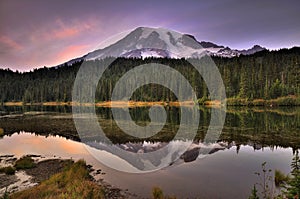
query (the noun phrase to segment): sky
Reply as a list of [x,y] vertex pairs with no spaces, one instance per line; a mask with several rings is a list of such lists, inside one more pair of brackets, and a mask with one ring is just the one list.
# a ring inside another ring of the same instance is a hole
[[258,44],[270,49],[288,48],[294,46],[300,46],[300,0],[254,0],[250,1],[242,0],[177,0],[151,1],[131,0],[109,1],[50,0],[0,0],[0,68],[9,68],[13,70],[26,71],[45,66],[54,66],[87,53],[96,49],[99,44],[112,36],[141,26],[160,27],[194,35],[198,41],[209,41],[236,49],[246,49]]

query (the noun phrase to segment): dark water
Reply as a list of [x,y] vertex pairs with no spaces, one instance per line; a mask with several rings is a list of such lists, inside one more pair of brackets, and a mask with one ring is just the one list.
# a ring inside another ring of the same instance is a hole
[[[226,118],[222,133],[217,142],[203,145],[202,141],[209,125],[211,109],[200,108],[200,124],[192,146],[184,157],[174,160],[168,167],[155,172],[139,174],[132,174],[108,168],[105,161],[110,161],[123,168],[135,169],[131,159],[123,159],[107,149],[107,144],[93,134],[87,134],[83,140],[86,144],[77,143],[82,137],[78,136],[73,120],[71,107],[49,107],[27,106],[25,107],[1,107],[0,112],[0,127],[8,134],[0,139],[0,154],[14,154],[18,156],[26,154],[39,154],[47,156],[57,156],[76,159],[83,158],[94,165],[100,167],[108,174],[103,177],[106,181],[121,188],[126,189],[143,197],[150,197],[152,186],[160,186],[168,195],[175,195],[179,198],[247,198],[254,183],[260,182],[254,172],[261,171],[261,164],[266,161],[268,168],[273,170],[278,169],[285,173],[290,172],[290,164],[294,151],[300,147],[300,108],[274,108],[270,109],[260,108],[229,108],[226,113]],[[184,145],[186,140],[172,140],[180,124],[180,109],[175,107],[167,107],[167,122],[161,132],[156,135],[146,139],[138,139],[127,135],[115,124],[110,108],[97,108],[98,121],[106,136],[113,142],[115,146],[134,153],[154,151],[170,142],[177,145]],[[150,121],[148,108],[131,108],[130,112],[131,116],[136,123],[145,127]],[[204,155],[198,150],[204,147],[210,147],[210,153]],[[100,163],[91,155],[91,151],[98,154],[104,162]]]

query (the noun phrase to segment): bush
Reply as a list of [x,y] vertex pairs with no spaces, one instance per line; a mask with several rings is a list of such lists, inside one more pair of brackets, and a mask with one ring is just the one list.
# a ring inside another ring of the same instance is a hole
[[280,97],[274,100],[271,100],[271,103],[272,101],[275,105],[282,106],[291,106],[300,105],[298,102],[299,102],[299,98],[298,100],[296,96],[289,95],[291,96],[281,97]]
[[253,190],[252,188],[251,194],[248,199],[259,199],[258,194],[258,192],[255,185],[254,184]]
[[280,171],[279,170],[275,170],[275,180],[274,178],[275,182],[275,184],[278,188],[281,184],[282,185],[288,181],[289,179],[289,177],[284,174]]
[[201,97],[203,98],[198,99],[198,104],[200,105],[204,105],[205,103],[205,102],[209,101],[209,98],[205,96]]
[[164,199],[164,195],[162,190],[158,187],[153,187],[152,192],[153,198],[156,199]]
[[174,196],[164,196],[163,191],[158,187],[153,187],[152,191],[153,199],[176,199],[176,197]]
[[[280,170],[275,170],[275,185],[278,186],[283,184],[284,185],[279,188],[281,188],[280,193],[275,198],[284,198],[298,199],[300,195],[300,162],[299,151],[297,150],[292,160],[291,167],[292,171],[291,172],[291,176],[286,175],[279,171]],[[266,162],[265,161],[262,165],[263,173],[259,173],[257,172],[255,173],[259,176],[263,176],[260,179],[264,181],[261,183],[255,183],[260,185],[262,189],[262,194],[263,198],[274,198],[272,195],[276,194],[273,189],[270,189],[269,181],[273,178],[269,175],[271,171],[272,170],[267,170],[266,166]],[[248,199],[257,199],[257,190],[255,186],[252,190],[251,195]]]
[[254,99],[252,102],[253,106],[265,106],[266,105],[266,101],[263,99]]
[[29,169],[34,167],[37,165],[34,162],[34,161],[31,157],[27,156],[25,156],[16,161],[15,165],[14,166],[17,170],[24,169]]
[[6,167],[0,168],[0,173],[5,173],[7,175],[14,175],[15,173],[15,168],[14,168],[10,166]]
[[266,100],[262,99],[258,99],[250,100],[246,98],[241,98],[237,97],[231,98],[227,98],[227,105],[230,106],[271,106],[300,106],[300,97],[299,97],[292,95],[288,95],[290,96],[281,97],[274,99]]
[[226,105],[233,106],[247,106],[251,105],[249,100],[246,98],[241,98],[235,97],[237,98],[228,98],[226,102],[228,104]]

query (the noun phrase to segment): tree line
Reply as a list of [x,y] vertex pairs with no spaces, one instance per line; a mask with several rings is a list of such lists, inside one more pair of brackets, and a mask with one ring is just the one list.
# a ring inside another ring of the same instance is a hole
[[[212,57],[212,59],[220,71],[225,87],[227,97],[254,99],[273,99],[284,96],[293,95],[300,96],[300,47],[295,47],[291,49],[283,49],[276,51],[263,51],[250,55],[230,58]],[[47,102],[51,101],[66,102],[72,101],[72,90],[76,75],[83,62],[83,60],[70,65],[66,64],[56,67],[35,69],[29,72],[14,72],[8,69],[0,69],[0,98],[1,102],[16,101],[21,101],[25,103]],[[181,73],[185,77],[196,92],[197,98],[209,98],[212,93],[209,93],[206,85],[198,71],[193,67],[188,59],[150,58],[141,59],[137,58],[113,58],[112,57],[99,60],[84,61],[84,64],[89,66],[91,70],[96,72],[102,69],[105,65],[109,64],[99,81],[96,90],[95,101],[109,101],[116,82],[127,72],[137,66],[149,63],[158,63],[167,65]],[[134,92],[131,99],[137,101],[176,101],[177,97],[168,89],[158,84],[151,84],[141,87]],[[176,85],[183,96],[185,89],[178,79],[170,77],[171,84]],[[204,57],[196,61],[209,67],[210,58]],[[84,78],[89,79],[88,73]],[[85,90],[90,88],[80,88]],[[216,90],[212,92],[220,92]]]

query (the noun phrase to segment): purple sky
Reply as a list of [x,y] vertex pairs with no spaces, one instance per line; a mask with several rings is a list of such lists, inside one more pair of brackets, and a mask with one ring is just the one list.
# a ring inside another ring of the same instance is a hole
[[300,0],[255,0],[249,1],[237,0],[173,1],[175,0],[145,1],[137,0],[103,1],[49,0],[0,0],[0,68],[9,68],[22,71],[45,66],[51,66],[59,64],[92,51],[98,46],[100,42],[111,36],[121,32],[141,26],[162,27],[193,35],[200,41],[204,40],[239,49],[249,48],[257,44],[273,49],[296,46],[300,46]]

